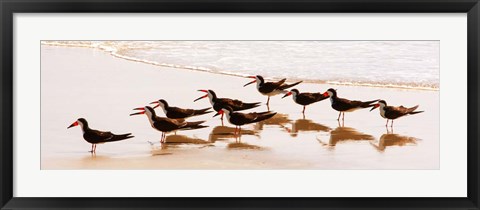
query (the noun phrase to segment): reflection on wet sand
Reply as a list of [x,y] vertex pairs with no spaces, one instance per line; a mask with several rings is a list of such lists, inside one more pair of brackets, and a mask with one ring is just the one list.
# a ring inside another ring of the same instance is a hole
[[245,143],[241,142],[241,137],[244,135],[252,135],[258,137],[259,137],[259,132],[256,130],[250,130],[242,129],[239,134],[235,135],[234,133],[235,129],[234,127],[222,126],[216,126],[216,127],[212,129],[212,131],[209,136],[209,142],[213,143],[217,141],[227,140],[231,139],[236,141],[229,143],[228,142],[227,149],[248,149],[259,150],[263,149],[262,147]]
[[386,147],[393,146],[412,146],[417,144],[417,140],[419,140],[420,139],[414,137],[404,136],[398,134],[394,134],[392,129],[392,133],[387,130],[387,133],[382,135],[379,139],[378,141],[372,141],[371,143],[376,149],[380,151],[385,151]]
[[98,161],[110,159],[110,158],[111,157],[102,155],[98,155],[95,153],[90,153],[89,155],[84,157],[83,160],[85,162],[90,161],[94,161],[94,160]]
[[[239,137],[234,134],[235,129],[234,127],[222,126],[224,125],[220,126],[217,126],[213,128],[209,136],[209,142],[212,143],[221,140],[235,139]],[[254,130],[241,129],[240,133],[240,137],[242,135],[252,135],[258,137],[259,137],[258,131]]]
[[256,123],[254,127],[255,130],[260,131],[258,130],[263,130],[263,126],[266,125],[278,125],[283,128],[287,128],[288,129],[285,125],[291,122],[291,120],[289,119],[287,114],[277,113],[277,114],[272,117],[272,118]]
[[162,144],[158,146],[152,146],[151,152],[150,152],[152,156],[166,155],[170,155],[173,154],[171,150],[168,150],[172,148],[172,146],[168,146],[167,144]]
[[253,145],[245,143],[239,141],[235,141],[237,142],[229,143],[227,146],[228,149],[245,149],[258,150],[262,150],[263,148],[259,146],[255,145]]
[[167,155],[172,154],[171,150],[168,149],[180,148],[181,145],[203,145],[210,144],[210,142],[199,138],[184,136],[186,135],[170,135],[165,138],[165,143],[157,145],[155,145],[155,143],[149,141],[150,144],[152,148],[151,151],[152,156],[161,155]]
[[297,137],[298,133],[301,132],[313,131],[320,132],[328,132],[332,130],[330,127],[317,123],[313,122],[312,120],[306,119],[297,119],[292,125],[292,127],[290,131],[290,135],[293,137]]
[[193,137],[194,138],[183,135],[169,135],[171,136],[167,136],[165,140],[166,144],[206,144],[211,143],[208,141]]
[[327,145],[331,146],[335,146],[337,143],[345,141],[367,141],[374,140],[373,136],[368,134],[362,133],[353,128],[344,126],[339,124],[339,127],[336,128],[330,132],[330,138],[328,143],[324,143],[319,139],[320,142]]

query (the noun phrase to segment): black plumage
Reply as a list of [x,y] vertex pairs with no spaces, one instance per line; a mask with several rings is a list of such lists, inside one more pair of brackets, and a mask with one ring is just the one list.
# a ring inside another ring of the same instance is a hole
[[[260,106],[260,102],[250,103],[246,103],[236,99],[222,98],[218,98],[216,94],[213,90],[199,90],[199,91],[207,93],[207,94],[194,100],[195,101],[208,97],[211,104],[213,108],[216,112],[218,112],[223,108],[229,107],[233,109],[231,110],[238,111],[245,110],[254,108]],[[222,120],[223,118],[223,113],[222,115]]]
[[211,113],[213,111],[207,111],[211,108],[199,109],[188,109],[170,106],[169,105],[165,100],[161,99],[150,104],[158,104],[152,108],[154,108],[154,109],[158,107],[162,108],[166,116],[171,119],[182,119],[195,116]]
[[277,113],[268,111],[266,112],[259,112],[245,113],[235,112],[232,108],[227,106],[220,111],[220,115],[225,113],[229,122],[237,127],[240,132],[241,128],[240,126],[247,124],[259,122],[270,118],[274,116]]
[[123,134],[114,134],[109,131],[103,131],[95,130],[90,128],[88,122],[83,118],[79,118],[66,129],[76,126],[80,125],[82,129],[83,133],[83,137],[88,143],[92,144],[92,150],[89,152],[95,153],[96,151],[96,144],[103,144],[103,143],[119,141],[135,137],[130,135],[132,134],[131,133]]
[[388,120],[392,120],[391,126],[393,126],[393,120],[407,115],[411,115],[421,113],[425,111],[416,111],[416,109],[420,106],[418,105],[409,108],[402,106],[396,106],[398,107],[392,106],[388,106],[386,102],[387,101],[381,100],[376,104],[375,103],[370,111],[374,110],[375,108],[379,107],[380,113],[381,116],[387,120],[386,126],[388,126]]
[[351,100],[350,100],[343,98],[338,97],[335,89],[330,88],[322,95],[330,97],[331,103],[331,107],[336,110],[339,111],[339,115],[337,119],[338,120],[340,119],[340,115],[343,113],[342,121],[344,118],[344,113],[346,112],[350,112],[354,111],[358,109],[361,109],[374,106],[371,104],[378,101],[378,100],[365,101]]
[[301,83],[302,81],[290,84],[285,84],[286,79],[285,78],[279,81],[275,82],[265,82],[264,78],[262,76],[258,75],[256,76],[252,76],[248,77],[251,78],[256,79],[244,85],[244,87],[254,83],[257,83],[257,90],[263,95],[264,95],[268,96],[267,103],[268,106],[269,104],[270,97],[276,95],[288,92],[285,90]]
[[186,121],[161,117],[157,116],[153,108],[148,106],[147,106],[143,108],[137,108],[133,110],[141,110],[143,111],[131,114],[130,115],[130,116],[142,114],[146,114],[148,118],[152,128],[153,128],[161,132],[162,132],[161,142],[163,143],[166,137],[166,133],[169,132],[180,130],[190,130],[204,128],[209,126],[202,125],[200,125],[206,121],[186,122],[188,121]]
[[284,98],[291,95],[292,95],[292,98],[294,101],[296,103],[303,106],[303,110],[302,113],[306,112],[305,111],[305,108],[306,106],[323,100],[329,97],[321,93],[310,93],[306,92],[300,93],[297,89],[293,89],[290,91],[281,98]]

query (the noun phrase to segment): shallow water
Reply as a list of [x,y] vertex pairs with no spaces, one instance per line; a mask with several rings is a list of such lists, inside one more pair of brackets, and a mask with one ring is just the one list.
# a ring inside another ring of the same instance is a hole
[[44,44],[54,45],[81,46],[101,49],[109,52],[116,56],[128,59],[157,65],[241,76],[250,75],[262,75],[268,78],[279,78],[283,77],[319,83],[340,84],[347,84],[371,86],[396,87],[437,90],[439,86],[439,49],[440,45],[438,41],[45,41]]

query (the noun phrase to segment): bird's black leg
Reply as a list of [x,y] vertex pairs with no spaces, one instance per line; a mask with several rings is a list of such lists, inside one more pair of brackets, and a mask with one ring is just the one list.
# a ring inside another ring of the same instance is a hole
[[393,128],[389,129],[390,128],[386,127],[387,131],[387,134],[393,134]]
[[338,115],[337,121],[339,121],[340,117],[342,112],[339,112],[339,117]]
[[91,150],[88,152],[93,153],[94,144],[91,145]]
[[388,122],[389,120],[388,118],[385,126],[387,127],[388,126]]
[[270,97],[269,95],[267,101],[266,105],[268,106],[269,104]]
[[93,154],[94,153],[96,153],[96,144],[94,144]]
[[303,110],[302,113],[305,113],[305,106],[303,106]]
[[391,126],[389,127],[393,127],[393,122],[395,121],[391,120]]
[[344,121],[344,117],[345,113],[343,111],[342,117],[342,121]]

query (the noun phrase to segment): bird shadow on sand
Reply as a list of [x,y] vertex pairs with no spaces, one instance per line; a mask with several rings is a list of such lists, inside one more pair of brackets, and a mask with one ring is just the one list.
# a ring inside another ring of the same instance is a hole
[[211,142],[198,138],[194,137],[190,137],[183,135],[170,135],[166,137],[165,142],[166,145],[174,145],[191,144],[208,144]]
[[341,125],[339,121],[339,126],[336,128],[330,131],[330,137],[328,141],[328,142],[323,141],[317,137],[317,140],[323,145],[327,146],[334,147],[339,143],[354,141],[358,142],[359,141],[371,141],[375,139],[372,135],[367,134],[360,132],[353,128],[349,127],[345,127],[343,123]]
[[165,143],[154,142],[148,141],[151,147],[151,152],[152,156],[161,155],[171,155],[175,149],[184,148],[190,146],[192,146],[196,148],[202,148],[207,147],[211,145],[210,142],[199,138],[186,136],[184,135],[180,135],[174,134],[176,135],[170,135],[165,138]]
[[217,141],[223,141],[233,139],[237,139],[239,135],[240,136],[245,135],[250,135],[255,136],[259,139],[259,132],[255,130],[241,129],[240,134],[235,134],[235,128],[221,125],[222,126],[217,126],[213,128],[209,135],[209,141],[207,142],[214,143]]
[[288,116],[287,114],[277,113],[272,117],[266,120],[261,121],[255,124],[254,126],[254,130],[258,131],[263,130],[265,125],[276,125],[282,128],[289,129],[285,126],[290,123],[291,123],[292,120],[288,118]]
[[291,138],[292,137],[297,137],[298,133],[305,132],[330,132],[332,129],[329,127],[312,121],[312,120],[303,118],[302,119],[298,119],[294,122],[291,125],[291,129],[286,130],[290,133]]
[[112,158],[107,155],[101,154],[97,155],[96,153],[88,152],[89,153],[84,153],[86,154],[82,160],[85,161],[98,161],[111,159]]
[[227,146],[227,149],[232,149],[239,150],[243,149],[252,150],[264,150],[265,148],[255,145],[244,143],[240,141],[236,141],[236,142],[229,143]]
[[258,130],[255,130],[241,129],[239,134],[235,134],[235,128],[221,125],[222,126],[217,126],[213,128],[209,136],[209,142],[213,143],[217,141],[221,141],[234,140],[234,142],[229,142],[227,145],[227,149],[243,149],[256,150],[260,150],[265,149],[262,147],[242,142],[241,140],[242,136],[246,135],[255,136],[258,138],[260,137]]
[[393,127],[390,131],[388,127],[387,128],[387,133],[381,135],[379,139],[378,140],[370,141],[371,145],[380,152],[384,152],[387,147],[396,146],[400,147],[405,146],[415,146],[420,139],[416,138],[417,137],[404,136],[397,134],[393,133]]

